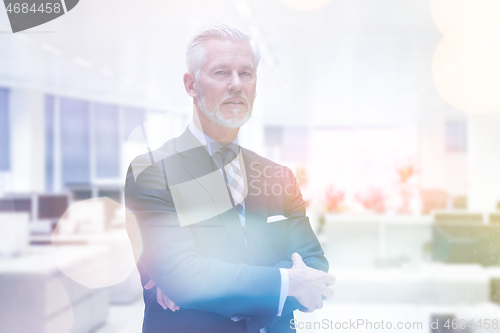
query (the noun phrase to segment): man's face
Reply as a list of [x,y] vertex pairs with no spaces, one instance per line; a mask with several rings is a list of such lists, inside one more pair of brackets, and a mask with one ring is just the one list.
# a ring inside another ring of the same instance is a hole
[[229,128],[239,128],[250,118],[256,91],[256,76],[252,49],[248,41],[238,41],[213,39],[205,42],[205,62],[200,71],[197,81],[197,104],[201,111],[213,122]]

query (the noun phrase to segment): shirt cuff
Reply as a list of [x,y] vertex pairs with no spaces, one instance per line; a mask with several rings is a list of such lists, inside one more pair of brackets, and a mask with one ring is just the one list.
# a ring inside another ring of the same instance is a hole
[[281,316],[285,301],[288,294],[289,288],[289,278],[287,270],[288,269],[280,268],[281,280],[281,289],[280,293],[279,306],[277,316]]

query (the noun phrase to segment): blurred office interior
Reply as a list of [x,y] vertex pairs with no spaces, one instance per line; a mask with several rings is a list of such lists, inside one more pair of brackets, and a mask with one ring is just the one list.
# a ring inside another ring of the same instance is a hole
[[[363,320],[407,323],[422,322],[424,327],[405,328],[409,332],[445,332],[441,326],[447,319],[461,324],[454,332],[499,332],[493,321],[500,319],[500,58],[500,3],[496,0],[162,0],[82,0],[74,9],[55,20],[26,31],[12,34],[6,12],[0,12],[0,332],[124,333],[141,331],[144,306],[141,287],[126,229],[123,202],[124,178],[131,158],[161,146],[168,139],[182,134],[191,119],[192,103],[181,82],[185,69],[185,48],[191,36],[202,27],[217,21],[232,24],[250,33],[261,46],[262,59],[258,71],[257,96],[251,121],[240,130],[240,144],[293,170],[301,186],[311,223],[330,263],[330,272],[336,275],[335,296],[322,309],[310,314],[295,312],[299,322]],[[303,327],[298,332],[319,332],[323,329]],[[431,328],[427,323],[440,319],[440,328]],[[489,319],[489,328],[476,322]],[[364,332],[385,330],[364,328]]]

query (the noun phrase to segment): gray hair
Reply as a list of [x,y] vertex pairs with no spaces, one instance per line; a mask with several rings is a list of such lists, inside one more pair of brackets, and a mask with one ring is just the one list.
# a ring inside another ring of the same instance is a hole
[[195,35],[191,40],[188,45],[186,53],[187,68],[189,72],[194,73],[197,77],[200,70],[204,64],[206,52],[204,46],[205,42],[211,39],[238,40],[249,41],[251,47],[253,52],[255,69],[256,71],[260,58],[260,50],[258,44],[245,32],[231,25],[220,23],[214,23],[204,28]]

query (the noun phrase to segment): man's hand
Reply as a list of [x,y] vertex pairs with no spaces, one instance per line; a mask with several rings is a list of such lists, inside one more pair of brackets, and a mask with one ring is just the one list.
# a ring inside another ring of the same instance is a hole
[[294,253],[292,256],[293,265],[291,269],[288,269],[289,281],[289,291],[288,296],[292,296],[296,298],[300,304],[304,306],[305,309],[300,310],[304,312],[310,312],[323,307],[323,295],[326,300],[333,298],[333,290],[327,287],[335,282],[335,277],[332,275],[306,266],[301,257],[298,253]]
[[[180,307],[178,306],[165,295],[164,295],[162,291],[157,286],[157,302],[161,305],[164,310],[169,309],[174,312],[180,309]],[[144,287],[146,289],[150,289],[154,287],[155,285],[154,281],[150,280]]]

